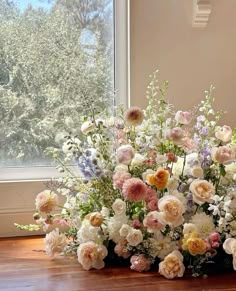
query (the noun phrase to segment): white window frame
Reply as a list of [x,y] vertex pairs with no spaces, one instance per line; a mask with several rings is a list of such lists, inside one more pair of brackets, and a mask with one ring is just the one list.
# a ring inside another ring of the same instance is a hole
[[[29,167],[25,168],[21,167],[17,167],[13,168],[0,168],[0,197],[1,201],[0,206],[0,237],[6,237],[28,235],[32,234],[32,233],[21,231],[14,227],[14,222],[23,224],[32,223],[32,215],[35,211],[34,204],[35,197],[37,193],[45,189],[45,182],[58,175],[58,173],[54,167]],[[115,69],[116,104],[122,104],[127,108],[130,104],[130,0],[114,0],[114,4],[115,40],[114,39],[115,57],[114,63]]]

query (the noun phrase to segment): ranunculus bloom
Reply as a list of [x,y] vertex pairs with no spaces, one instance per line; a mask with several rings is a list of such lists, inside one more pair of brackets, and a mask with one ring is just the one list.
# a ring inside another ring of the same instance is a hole
[[103,261],[103,260],[107,255],[107,250],[105,246],[103,245],[99,245],[94,242],[90,241],[90,242],[81,243],[77,250],[78,261],[82,266],[85,270],[89,270],[92,268],[98,269],[102,269],[105,265]]
[[184,250],[188,250],[190,254],[194,256],[197,255],[203,254],[206,252],[207,248],[206,244],[204,240],[198,237],[196,233],[192,233],[187,237],[185,243],[184,241],[183,248]]
[[103,217],[101,213],[97,212],[92,212],[94,213],[90,213],[89,216],[89,221],[92,226],[97,227],[101,226],[101,225],[103,222]]
[[155,174],[149,174],[146,176],[146,180],[148,184],[152,186],[156,186],[158,188],[156,189],[162,190],[166,188],[169,177],[169,171],[161,168],[157,170]]
[[216,242],[218,242],[221,238],[219,233],[217,232],[213,232],[215,233],[211,233],[209,237],[210,240]]
[[184,220],[182,215],[185,211],[185,207],[181,201],[177,198],[171,195],[167,195],[163,197],[158,201],[158,206],[160,213],[160,214],[159,218],[161,223],[165,225],[168,224],[173,227],[179,226],[179,225],[183,223]]
[[131,174],[123,170],[120,170],[116,172],[115,173],[113,176],[113,180],[114,186],[118,189],[122,189],[123,185],[126,180],[131,178]]
[[126,123],[131,126],[136,126],[141,124],[144,118],[144,114],[142,110],[138,107],[134,106],[135,107],[130,107],[125,113],[125,114],[124,118]]
[[84,134],[88,134],[88,133],[93,131],[94,130],[96,126],[95,125],[92,121],[87,121],[83,123],[81,127],[81,132]]
[[39,212],[45,213],[49,213],[54,210],[58,203],[58,195],[55,193],[49,190],[45,190],[37,195],[35,202],[36,208]]
[[176,128],[171,129],[166,132],[166,138],[173,141],[174,143],[178,145],[183,143],[183,139],[185,136],[185,132],[182,128],[178,127],[174,127]]
[[129,244],[130,245],[132,246],[136,246],[143,241],[143,235],[141,231],[137,229],[132,229],[128,234],[126,238]]
[[160,221],[159,219],[160,213],[156,211],[152,211],[147,214],[143,221],[143,225],[148,228],[148,230],[152,232],[158,230],[160,230],[164,228],[164,226]]
[[230,141],[232,137],[232,130],[230,126],[225,125],[221,127],[217,127],[216,130],[215,134],[216,138],[220,139],[222,142],[226,142],[225,143]]
[[46,237],[44,239],[45,245],[45,249],[47,254],[52,256],[57,252],[62,252],[65,247],[67,244],[66,237],[64,234],[60,234],[59,231],[59,229],[54,229],[54,230],[47,234],[46,233]]
[[145,199],[146,195],[147,188],[145,184],[141,179],[137,178],[133,178],[126,180],[123,186],[122,192],[125,198],[129,201],[136,202],[141,201]]
[[149,259],[142,254],[140,255],[133,255],[130,260],[131,264],[131,269],[139,272],[148,271],[150,269],[151,263],[150,259]]
[[159,265],[159,273],[168,279],[172,279],[176,277],[182,277],[184,273],[185,269],[183,262],[183,257],[181,253],[179,251],[175,250],[174,251],[165,257],[164,261],[162,261]]
[[126,203],[121,199],[117,198],[112,205],[112,208],[116,215],[118,215],[122,214],[126,212]]
[[117,159],[118,163],[125,164],[125,165],[129,165],[134,157],[134,154],[135,156],[134,150],[131,145],[127,144],[128,145],[123,145],[118,148],[117,151]]
[[212,160],[225,165],[229,164],[234,161],[236,157],[235,152],[233,148],[228,146],[219,146],[221,147],[217,148],[216,147],[212,149],[211,154]]
[[206,202],[210,203],[211,202],[215,192],[215,189],[213,184],[205,180],[195,179],[190,185],[190,190],[192,193],[194,202],[200,205],[204,204]]
[[185,125],[190,123],[191,121],[191,119],[192,117],[190,112],[177,111],[175,116],[175,120],[180,124],[184,124]]

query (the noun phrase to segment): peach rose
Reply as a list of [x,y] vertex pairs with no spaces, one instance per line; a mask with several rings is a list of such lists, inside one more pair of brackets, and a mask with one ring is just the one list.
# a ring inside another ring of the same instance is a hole
[[49,190],[45,190],[37,195],[35,202],[36,208],[39,212],[45,213],[49,213],[54,210],[58,203],[58,195],[55,193]]
[[211,201],[212,203],[212,199],[215,193],[215,189],[213,184],[205,180],[195,179],[190,185],[190,190],[192,193],[194,202],[200,205],[204,204],[206,202],[210,203]]
[[166,188],[168,182],[169,176],[169,172],[166,170],[161,168],[157,170],[155,174],[149,174],[146,176],[146,180],[148,184],[152,186],[156,186],[158,188],[156,189],[162,190]]
[[175,116],[175,120],[180,124],[184,124],[185,125],[190,123],[191,121],[191,113],[189,112],[177,111]]
[[211,152],[211,156],[213,161],[218,162],[218,163],[226,165],[231,163],[234,161],[236,157],[235,152],[233,148],[229,146],[221,146],[218,148],[214,147]]
[[129,250],[128,249],[127,243],[128,245],[128,243],[126,239],[120,239],[116,245],[114,249],[115,253],[119,256],[125,258],[123,259],[127,259],[131,255],[131,251]]
[[183,223],[184,220],[182,215],[185,211],[185,207],[181,201],[177,198],[171,195],[167,195],[163,197],[158,201],[158,207],[160,211],[159,219],[161,223],[165,225],[168,224],[173,227],[179,226],[179,225]]
[[181,253],[179,251],[175,250],[174,251],[165,257],[164,261],[162,261],[159,265],[159,273],[168,279],[172,279],[176,277],[182,277],[184,273],[185,269],[183,262],[183,257]]
[[90,213],[89,216],[89,221],[92,226],[97,227],[101,226],[101,225],[103,222],[103,217],[101,213],[97,212],[92,212],[94,213]]
[[225,125],[221,127],[217,127],[216,130],[215,134],[216,138],[220,140],[225,143],[230,141],[232,137],[232,130],[230,126]]
[[164,228],[164,226],[160,221],[159,219],[160,213],[156,211],[152,211],[147,214],[143,221],[143,225],[148,228],[148,230],[152,232],[158,230],[160,230]]
[[91,241],[89,242],[81,243],[77,250],[78,261],[82,266],[85,270],[89,270],[92,268],[98,269],[102,269],[105,265],[103,261],[103,260],[107,255],[107,250],[105,246],[103,245],[99,245]]

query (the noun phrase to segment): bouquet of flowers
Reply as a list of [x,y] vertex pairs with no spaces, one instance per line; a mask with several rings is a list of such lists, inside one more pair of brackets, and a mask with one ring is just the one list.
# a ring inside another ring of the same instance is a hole
[[[167,82],[159,83],[157,79],[157,72],[153,73],[147,89],[148,106],[144,111],[135,106],[128,109],[116,108],[112,115],[93,110],[90,115],[81,118],[80,135],[68,134],[65,138],[61,149],[49,149],[50,153],[60,163],[58,168],[62,176],[50,182],[49,189],[38,194],[36,198],[36,212],[34,216],[36,223],[32,225],[17,225],[20,229],[36,230],[42,227],[46,232],[45,242],[47,254],[52,255],[62,251],[65,255],[76,254],[79,262],[86,271],[92,268],[101,269],[109,262],[117,264],[130,263],[130,269],[141,272],[154,268],[162,275],[169,279],[182,276],[187,268],[196,276],[203,275],[223,262],[226,267],[236,269],[236,135],[236,131],[227,126],[217,125],[223,112],[215,112],[212,106],[214,100],[212,96],[213,86],[205,94],[205,98],[199,105],[187,112],[180,111],[174,112],[173,106],[166,101]],[[59,196],[64,197],[63,205],[59,205]]]

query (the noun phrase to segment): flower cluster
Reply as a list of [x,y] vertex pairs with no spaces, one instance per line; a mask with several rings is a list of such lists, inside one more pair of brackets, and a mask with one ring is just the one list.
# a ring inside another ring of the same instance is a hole
[[[61,150],[55,149],[50,150],[54,158],[61,163],[59,167],[62,176],[50,184],[50,189],[38,194],[36,198],[35,228],[42,227],[47,232],[45,240],[47,254],[52,255],[62,251],[66,254],[76,254],[79,262],[86,271],[92,268],[101,269],[111,260],[121,263],[129,261],[131,269],[140,272],[147,271],[153,268],[168,279],[182,277],[186,269],[190,269],[195,277],[205,273],[220,261],[228,259],[230,268],[236,269],[236,133],[228,126],[218,124],[222,113],[213,111],[212,86],[198,107],[190,111],[173,111],[173,107],[166,100],[167,81],[160,85],[155,72],[147,89],[148,106],[145,111],[135,106],[128,109],[117,108],[113,116],[93,112],[81,121],[80,132],[77,136],[67,135]],[[59,196],[65,197],[59,211]]]

